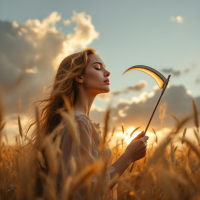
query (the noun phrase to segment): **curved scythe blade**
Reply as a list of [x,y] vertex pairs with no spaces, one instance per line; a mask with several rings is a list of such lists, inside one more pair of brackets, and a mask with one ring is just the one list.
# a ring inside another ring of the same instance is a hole
[[127,72],[133,70],[137,70],[142,71],[150,75],[157,83],[160,89],[162,89],[163,88],[165,84],[167,79],[159,72],[156,70],[148,66],[142,65],[136,65],[134,66],[133,66],[127,69],[122,75]]

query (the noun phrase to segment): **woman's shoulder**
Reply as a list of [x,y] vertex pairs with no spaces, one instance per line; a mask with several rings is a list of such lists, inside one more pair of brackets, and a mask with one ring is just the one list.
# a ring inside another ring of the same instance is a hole
[[74,111],[74,116],[77,123],[80,124],[91,125],[91,119],[86,115],[82,113],[80,113],[76,111]]
[[[74,121],[75,119],[76,123],[81,124],[87,124],[87,126],[90,122],[90,121],[89,117],[83,114],[76,111],[74,113]],[[62,117],[61,123],[62,123],[66,126],[65,118],[64,120]]]
[[88,123],[89,124],[91,128],[97,132],[98,132],[98,135],[101,135],[100,124],[101,123],[98,123],[94,122],[91,118],[86,115],[82,113],[80,113],[76,111],[75,110],[74,114],[77,121],[77,122],[79,121],[83,121]]
[[[84,126],[82,127],[86,127],[90,129],[87,129],[92,131],[92,130],[99,133],[97,134],[100,135],[101,135],[100,124],[101,123],[97,123],[92,120],[91,119],[91,118],[84,114],[76,111],[74,111],[74,117],[77,124],[81,127]],[[65,121],[66,120],[62,119],[62,122],[66,125]]]

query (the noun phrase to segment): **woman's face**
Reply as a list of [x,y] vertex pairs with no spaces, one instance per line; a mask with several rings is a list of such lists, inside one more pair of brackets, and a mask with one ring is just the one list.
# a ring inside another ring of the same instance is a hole
[[[110,76],[110,72],[106,70],[106,67],[104,63],[101,58],[97,55],[93,54],[90,54],[89,57],[89,62],[87,66],[86,67],[84,75],[82,76],[83,78],[83,84],[86,90],[93,94],[106,93],[110,91],[110,89],[109,85],[110,85],[108,77]],[[104,81],[108,80],[107,81],[107,82]]]

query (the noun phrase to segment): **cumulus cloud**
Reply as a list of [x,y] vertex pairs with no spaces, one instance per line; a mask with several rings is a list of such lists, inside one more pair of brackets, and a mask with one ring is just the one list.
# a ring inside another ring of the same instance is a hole
[[[128,128],[132,126],[136,127],[141,126],[141,129],[145,129],[151,115],[160,95],[161,90],[155,89],[151,95],[146,93],[142,99],[137,102],[133,101],[121,101],[117,106],[112,108],[111,113],[111,118],[110,123],[111,127],[115,126],[119,126],[119,124],[124,123],[124,126]],[[181,119],[189,114],[191,114],[193,111],[191,100],[191,96],[185,88],[186,87],[182,86],[172,86],[166,89],[164,94],[159,105],[161,106],[164,103],[166,103],[167,107],[166,113],[164,121],[164,128],[172,128],[175,124],[175,120],[171,116],[171,112],[179,119]],[[157,130],[161,130],[161,124],[159,116],[159,106],[151,123],[150,128],[153,127]],[[98,112],[96,109],[91,112],[91,117],[95,120],[101,122],[103,125],[103,119],[105,115],[105,111]],[[193,98],[196,103],[199,111],[200,109],[200,97]],[[192,122],[188,124],[188,128],[195,124]]]
[[182,16],[176,16],[178,17],[171,16],[171,21],[174,21],[178,23],[182,23],[183,21],[183,20]]
[[[93,40],[97,39],[99,35],[91,21],[91,16],[87,15],[83,12],[79,13],[73,12],[71,19],[72,22],[76,24],[73,32],[66,35],[62,32],[56,29],[56,23],[60,21],[61,17],[57,12],[53,12],[46,18],[41,21],[37,19],[30,19],[22,24],[18,24],[17,22],[1,21],[0,22],[0,85],[4,92],[3,99],[6,114],[11,114],[18,111],[17,105],[18,100],[21,99],[21,113],[25,113],[28,112],[30,104],[35,100],[42,97],[44,87],[50,83],[56,72],[56,69],[64,57],[91,44]],[[19,82],[20,76],[21,78],[20,87],[15,87],[16,83]]]

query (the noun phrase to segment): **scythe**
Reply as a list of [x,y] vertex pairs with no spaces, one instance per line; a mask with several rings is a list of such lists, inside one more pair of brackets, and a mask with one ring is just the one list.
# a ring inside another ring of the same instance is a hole
[[[166,89],[171,75],[169,75],[167,79],[159,72],[156,70],[150,67],[143,65],[136,65],[132,67],[131,67],[125,71],[122,75],[127,72],[133,70],[138,70],[146,73],[150,75],[157,83],[160,89],[162,89],[161,95],[160,96],[154,109],[149,121],[145,130],[145,135],[155,112],[159,103],[161,99],[163,94],[164,94],[165,90]],[[133,163],[130,171],[131,173],[133,166]]]

